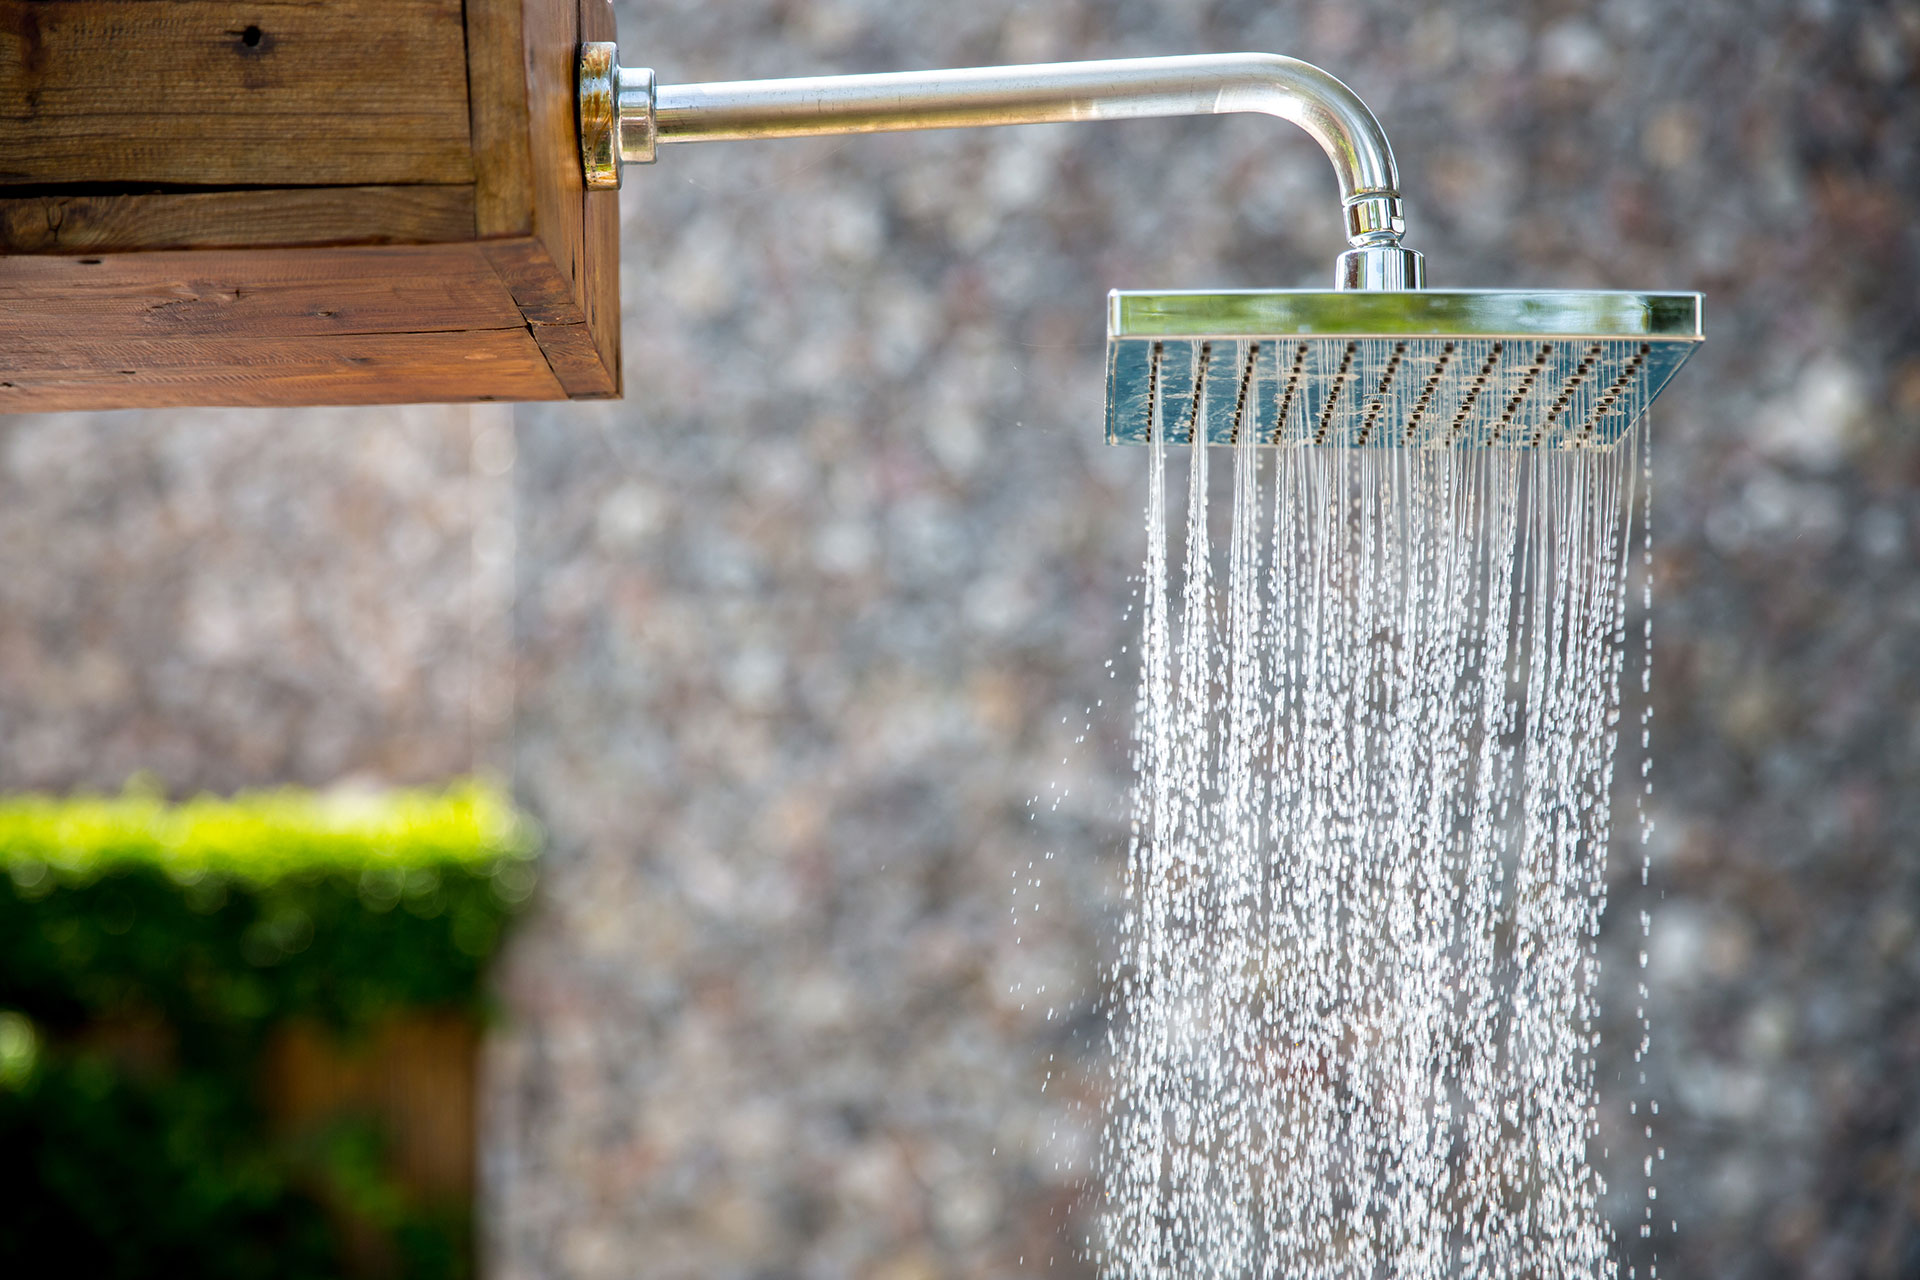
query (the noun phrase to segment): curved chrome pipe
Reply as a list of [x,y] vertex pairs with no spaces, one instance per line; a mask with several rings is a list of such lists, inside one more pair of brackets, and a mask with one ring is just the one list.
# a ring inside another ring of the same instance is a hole
[[586,45],[581,60],[581,142],[589,186],[619,186],[621,162],[651,163],[659,144],[1052,122],[1105,120],[1252,112],[1275,116],[1299,125],[1314,138],[1335,166],[1350,248],[1339,257],[1337,284],[1340,288],[1407,289],[1425,285],[1420,255],[1399,245],[1404,230],[1397,167],[1379,122],[1353,91],[1325,70],[1279,54],[1239,53],[660,86],[648,69],[619,68],[613,45]]

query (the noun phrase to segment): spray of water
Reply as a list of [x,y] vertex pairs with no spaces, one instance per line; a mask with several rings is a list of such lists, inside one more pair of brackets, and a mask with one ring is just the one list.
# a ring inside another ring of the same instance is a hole
[[1589,1146],[1596,1136],[1597,939],[1605,891],[1640,433],[1611,453],[1237,447],[1224,586],[1217,585],[1207,509],[1209,449],[1189,450],[1183,566],[1171,572],[1164,445],[1151,444],[1133,832],[1113,1035],[1114,1082],[1102,1149],[1103,1224],[1096,1252],[1107,1278],[1601,1277],[1615,1274]]

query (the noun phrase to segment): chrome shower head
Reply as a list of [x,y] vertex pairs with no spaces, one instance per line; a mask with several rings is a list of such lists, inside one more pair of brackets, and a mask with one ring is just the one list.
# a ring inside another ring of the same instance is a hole
[[1247,53],[660,86],[650,69],[621,67],[614,44],[589,42],[580,48],[577,101],[583,178],[588,187],[618,187],[623,163],[651,163],[662,144],[972,126],[1244,112],[1271,114],[1305,128],[1334,164],[1348,246],[1336,259],[1334,292],[1112,293],[1109,314],[1107,439],[1112,443],[1190,440],[1197,430],[1207,442],[1438,447],[1610,448],[1701,341],[1701,295],[1581,292],[1427,291],[1423,257],[1406,246],[1398,169],[1380,124],[1350,88],[1322,69],[1279,55]]
[[1702,296],[1696,293],[1439,290],[1397,291],[1264,290],[1164,293],[1114,291],[1109,297],[1107,432],[1108,443],[1190,442],[1196,429],[1208,443],[1448,448],[1610,448],[1642,413],[1702,340]]

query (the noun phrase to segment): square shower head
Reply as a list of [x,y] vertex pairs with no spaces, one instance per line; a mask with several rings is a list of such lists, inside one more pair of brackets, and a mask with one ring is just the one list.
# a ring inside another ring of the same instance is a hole
[[1157,432],[1169,443],[1189,443],[1197,426],[1209,444],[1234,444],[1249,434],[1257,444],[1451,448],[1611,448],[1702,341],[1702,294],[1692,293],[1455,290],[1363,291],[1247,290],[1215,292],[1112,292],[1109,297],[1107,439],[1114,444],[1147,444]]

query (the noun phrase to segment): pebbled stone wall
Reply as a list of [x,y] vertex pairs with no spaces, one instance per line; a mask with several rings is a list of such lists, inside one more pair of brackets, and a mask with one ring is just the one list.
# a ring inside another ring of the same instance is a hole
[[429,407],[287,411],[207,410],[0,416],[0,787],[115,790],[140,771],[176,793],[289,783],[430,782],[504,760],[511,580],[512,422],[508,410]]
[[[176,789],[358,775],[411,781],[496,762],[551,831],[544,900],[500,978],[507,1016],[490,1052],[484,1230],[495,1277],[924,1277],[1086,1273],[1073,1256],[1101,1069],[1094,1003],[1124,831],[1127,703],[1130,579],[1140,559],[1141,458],[1100,446],[1102,297],[1108,287],[1322,284],[1340,243],[1327,166],[1305,136],[1272,121],[1236,118],[669,149],[623,193],[628,398],[623,404],[519,407],[511,423],[461,410],[113,415],[0,421],[0,785],[112,785],[145,768]],[[1906,6],[1824,0],[1550,3],[999,0],[655,0],[620,12],[623,55],[677,80],[1252,48],[1303,56],[1348,80],[1382,116],[1403,165],[1413,234],[1437,286],[1692,287],[1708,292],[1709,342],[1655,411],[1655,1088],[1663,1098],[1659,1205],[1679,1233],[1625,1242],[1639,1274],[1741,1278],[1920,1275],[1920,436],[1920,26]],[[1629,992],[1637,944],[1629,848],[1607,940],[1616,1013],[1601,1080],[1633,1071]],[[1639,1179],[1623,1177],[1614,1208],[1635,1222]]]

